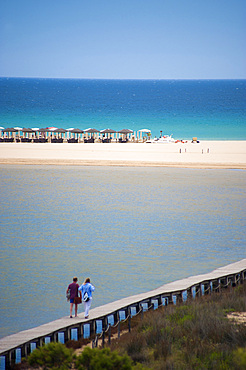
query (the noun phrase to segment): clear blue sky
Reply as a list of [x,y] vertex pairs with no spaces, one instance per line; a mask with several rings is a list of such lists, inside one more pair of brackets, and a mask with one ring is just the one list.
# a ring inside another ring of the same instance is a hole
[[150,79],[246,78],[246,0],[85,0],[2,0],[0,4],[0,76],[17,77],[91,78]]

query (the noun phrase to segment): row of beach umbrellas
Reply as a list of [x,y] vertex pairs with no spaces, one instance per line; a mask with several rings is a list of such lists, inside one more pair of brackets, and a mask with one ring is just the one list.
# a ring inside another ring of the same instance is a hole
[[[24,128],[16,127],[6,128],[0,127],[0,130],[5,133],[6,132],[20,132],[20,131],[24,133],[43,132],[65,133],[68,132],[81,134],[84,133],[88,133],[92,134],[93,133],[99,133],[104,134],[113,133],[128,134],[133,133],[133,131],[129,129],[123,129],[119,131],[117,131],[108,128],[100,131],[94,128],[90,128],[83,130],[76,128],[72,128],[66,129],[53,127],[41,128]],[[146,132],[145,129],[143,130],[139,130]]]

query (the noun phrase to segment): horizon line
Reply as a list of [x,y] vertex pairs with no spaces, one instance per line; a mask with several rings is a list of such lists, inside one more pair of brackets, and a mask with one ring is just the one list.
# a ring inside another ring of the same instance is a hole
[[196,81],[205,80],[203,81],[218,80],[246,80],[246,76],[245,78],[108,78],[76,77],[40,77],[34,76],[36,77],[24,76],[0,76],[1,79],[5,78],[6,79],[50,79],[55,80],[53,79],[76,80],[107,80],[128,81],[130,80],[135,81],[184,81],[182,80]]

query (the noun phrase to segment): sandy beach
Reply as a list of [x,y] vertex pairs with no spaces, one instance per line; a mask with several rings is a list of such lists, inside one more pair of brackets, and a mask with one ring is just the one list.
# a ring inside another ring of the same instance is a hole
[[39,165],[43,164],[50,165],[94,165],[141,166],[152,166],[202,168],[219,168],[246,169],[246,141],[203,141],[199,143],[174,143],[164,144],[142,143],[75,143],[77,144],[66,143],[0,143],[0,164],[34,164]]

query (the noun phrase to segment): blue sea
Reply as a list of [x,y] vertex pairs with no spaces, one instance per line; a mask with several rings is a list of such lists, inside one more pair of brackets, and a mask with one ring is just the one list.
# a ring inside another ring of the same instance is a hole
[[136,131],[146,128],[151,130],[152,137],[159,136],[161,131],[165,134],[173,134],[174,139],[190,139],[195,136],[202,140],[246,140],[246,80],[103,80],[57,79],[0,78],[0,127],[40,127],[76,128],[85,129],[91,127],[101,130],[107,128],[111,128],[117,131],[126,128]]

